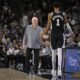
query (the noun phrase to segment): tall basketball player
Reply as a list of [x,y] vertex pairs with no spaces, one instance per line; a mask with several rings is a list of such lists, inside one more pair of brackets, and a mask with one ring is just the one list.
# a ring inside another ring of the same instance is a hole
[[[62,46],[64,41],[63,37],[64,29],[64,25],[65,23],[67,28],[71,34],[72,36],[73,34],[73,32],[68,22],[67,17],[65,13],[61,11],[61,7],[60,3],[56,2],[58,3],[55,3],[53,8],[54,8],[53,12],[49,13],[48,16],[48,20],[46,28],[45,28],[44,32],[41,33],[41,37],[43,37],[43,35],[47,33],[50,28],[51,30],[51,40],[52,54],[52,69],[53,67],[52,71],[52,75],[55,76],[56,76],[56,70],[55,66],[56,60],[56,55],[58,55],[58,67],[57,72],[58,70],[57,74],[58,72],[58,78],[61,78],[62,74],[61,63],[62,65]],[[52,25],[52,29],[51,27]]]

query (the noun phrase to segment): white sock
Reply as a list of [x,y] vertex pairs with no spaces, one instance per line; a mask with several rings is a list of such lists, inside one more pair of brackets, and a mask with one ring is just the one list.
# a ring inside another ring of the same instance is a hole
[[58,48],[57,50],[58,60],[58,75],[61,75],[62,73],[61,67],[62,63],[62,48]]
[[52,49],[52,66],[53,70],[55,70],[56,64],[56,49]]

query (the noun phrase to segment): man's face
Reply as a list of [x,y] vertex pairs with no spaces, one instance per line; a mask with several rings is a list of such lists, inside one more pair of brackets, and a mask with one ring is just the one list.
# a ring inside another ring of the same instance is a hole
[[54,7],[54,11],[59,11],[61,9],[58,7]]
[[37,26],[38,24],[38,18],[37,17],[33,17],[32,20],[32,24],[33,26]]

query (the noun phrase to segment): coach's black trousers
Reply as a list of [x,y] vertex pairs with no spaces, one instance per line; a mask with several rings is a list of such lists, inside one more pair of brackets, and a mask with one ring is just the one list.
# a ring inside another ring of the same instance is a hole
[[26,53],[26,72],[29,73],[30,71],[31,64],[30,60],[32,59],[33,55],[32,56],[32,51],[34,51],[34,73],[37,74],[38,73],[38,69],[39,59],[39,50],[41,49],[37,49],[27,48]]

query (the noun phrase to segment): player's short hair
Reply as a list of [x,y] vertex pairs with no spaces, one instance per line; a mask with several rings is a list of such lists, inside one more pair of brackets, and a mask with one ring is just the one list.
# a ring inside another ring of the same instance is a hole
[[61,6],[60,2],[55,2],[53,5],[53,7],[58,8],[62,7]]

